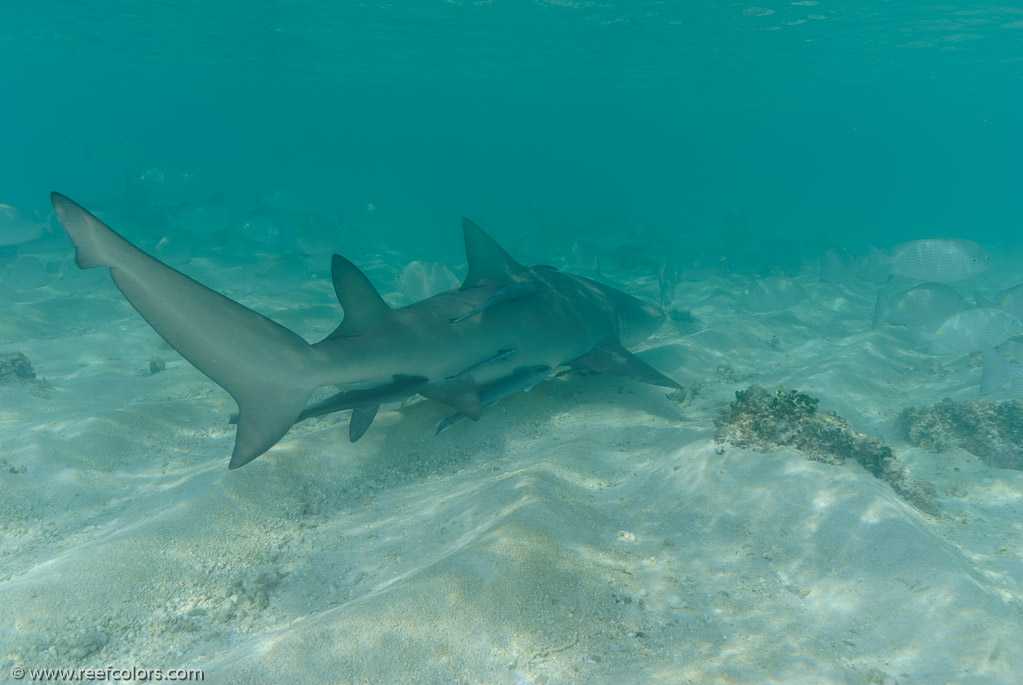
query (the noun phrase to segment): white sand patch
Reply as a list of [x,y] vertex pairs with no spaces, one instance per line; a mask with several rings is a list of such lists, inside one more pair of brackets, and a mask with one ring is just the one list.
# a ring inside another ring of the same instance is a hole
[[[27,305],[3,323],[1,351],[22,350],[46,383],[0,386],[0,665],[35,667],[126,665],[205,668],[208,682],[973,682],[1010,683],[1023,671],[1023,472],[994,469],[959,448],[938,454],[904,444],[892,427],[902,407],[975,397],[981,371],[971,355],[932,357],[913,347],[903,328],[869,329],[876,284],[807,284],[809,299],[785,311],[759,315],[740,308],[738,279],[720,275],[680,285],[675,306],[692,308],[695,324],[668,323],[649,344],[649,359],[686,386],[683,403],[659,389],[609,377],[558,378],[503,401],[475,425],[465,420],[436,438],[432,427],[448,411],[427,401],[383,413],[360,443],[348,444],[344,415],[300,424],[268,454],[240,470],[229,471],[232,399],[182,361],[106,286],[81,294],[29,292]],[[809,462],[791,450],[765,454],[713,443],[713,418],[738,389],[752,383],[807,391],[859,430],[888,442],[914,476],[936,486],[936,512],[922,513],[862,469]],[[323,282],[310,293],[245,300],[311,338],[329,332],[339,315]],[[166,366],[151,374],[153,358]]]

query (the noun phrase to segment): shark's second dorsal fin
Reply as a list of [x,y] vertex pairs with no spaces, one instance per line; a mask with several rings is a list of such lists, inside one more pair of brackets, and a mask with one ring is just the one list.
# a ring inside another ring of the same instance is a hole
[[340,326],[329,337],[343,337],[360,335],[378,319],[393,312],[363,272],[351,262],[338,254],[334,254],[332,260],[332,278],[336,296],[344,311],[344,317]]
[[506,283],[526,276],[528,270],[513,258],[475,223],[464,217],[462,222],[468,268],[468,273],[461,289],[479,286],[483,282]]

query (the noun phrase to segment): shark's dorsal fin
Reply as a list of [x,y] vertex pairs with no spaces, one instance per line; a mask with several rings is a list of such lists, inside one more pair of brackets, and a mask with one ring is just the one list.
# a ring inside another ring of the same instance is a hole
[[463,216],[462,223],[468,267],[468,273],[461,289],[476,287],[486,282],[499,283],[506,283],[525,277],[528,272],[526,268],[520,264],[478,226]]
[[363,272],[351,262],[338,254],[334,254],[332,260],[332,279],[336,295],[344,311],[344,318],[341,325],[329,337],[343,337],[360,335],[381,317],[389,315],[392,311]]
[[615,375],[653,385],[678,389],[682,389],[678,383],[655,369],[638,357],[627,350],[617,341],[609,341],[595,347],[591,351],[568,363],[571,368],[578,370],[585,370]]

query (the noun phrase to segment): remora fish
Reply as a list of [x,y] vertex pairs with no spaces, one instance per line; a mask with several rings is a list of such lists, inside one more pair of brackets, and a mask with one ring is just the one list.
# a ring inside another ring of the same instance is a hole
[[[50,196],[58,217],[75,246],[79,268],[107,266],[118,289],[154,329],[189,362],[232,395],[239,407],[236,438],[229,468],[241,467],[272,448],[298,419],[342,408],[356,408],[350,435],[356,439],[365,432],[382,402],[417,393],[442,403],[477,421],[481,413],[480,389],[514,375],[516,368],[565,366],[613,374],[676,389],[679,385],[624,349],[651,335],[665,320],[661,309],[596,281],[544,267],[521,266],[473,222],[462,219],[469,273],[462,286],[405,307],[392,310],[357,266],[335,253],[332,262],[332,280],[345,317],[339,327],[322,341],[312,345],[288,329],[201,284],[143,252],[67,197],[55,192]],[[312,392],[320,386],[355,386],[359,393],[345,393],[338,402],[327,401],[304,411]],[[493,297],[518,282],[533,286],[514,289],[521,297]]]

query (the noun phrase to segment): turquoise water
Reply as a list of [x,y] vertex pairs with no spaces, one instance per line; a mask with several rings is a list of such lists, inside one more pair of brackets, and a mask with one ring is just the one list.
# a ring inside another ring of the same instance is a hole
[[110,196],[122,190],[125,174],[162,166],[195,174],[208,189],[236,193],[296,186],[321,188],[354,205],[370,202],[402,212],[417,229],[457,230],[457,217],[467,213],[513,224],[523,217],[589,221],[601,217],[650,224],[673,236],[715,229],[727,208],[744,210],[757,230],[794,235],[824,234],[886,244],[907,238],[968,235],[985,240],[1014,234],[1021,222],[1022,35],[1020,8],[974,4],[917,6],[900,3],[789,2],[758,6],[731,3],[451,2],[361,3],[297,2],[111,2],[36,2],[4,7],[0,60],[4,97],[5,160],[0,178],[7,203],[43,206],[45,190],[60,189],[74,196]]

